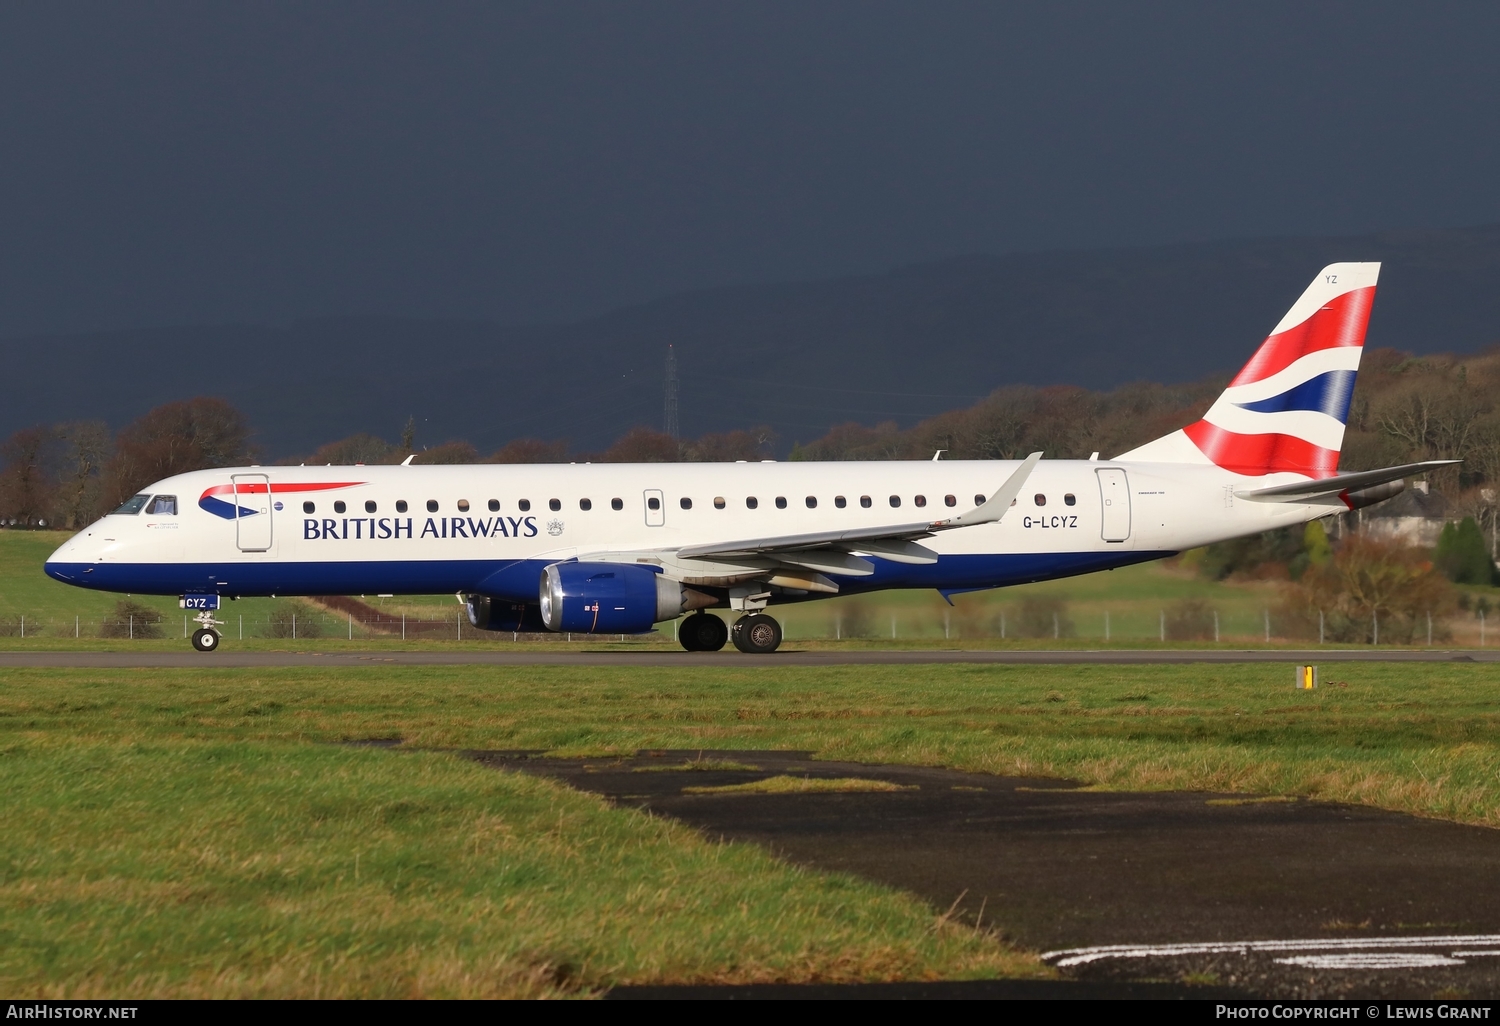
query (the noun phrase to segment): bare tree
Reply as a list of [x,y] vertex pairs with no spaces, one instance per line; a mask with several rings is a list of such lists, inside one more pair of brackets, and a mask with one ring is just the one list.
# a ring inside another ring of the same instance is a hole
[[62,447],[55,502],[57,514],[67,529],[74,530],[96,519],[103,514],[102,473],[112,451],[112,441],[108,427],[103,421],[78,421],[61,424],[54,429]]

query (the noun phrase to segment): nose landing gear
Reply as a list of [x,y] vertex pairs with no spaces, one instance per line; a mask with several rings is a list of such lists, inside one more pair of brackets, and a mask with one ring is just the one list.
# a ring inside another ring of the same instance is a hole
[[766,654],[776,651],[782,640],[782,629],[778,622],[770,616],[763,613],[754,613],[740,618],[733,626],[729,635],[736,648],[747,654]]
[[185,596],[180,604],[183,608],[198,609],[197,614],[192,618],[200,626],[192,635],[193,648],[201,652],[213,652],[219,647],[221,636],[214,628],[224,624],[214,618],[213,613],[218,607],[218,596]]

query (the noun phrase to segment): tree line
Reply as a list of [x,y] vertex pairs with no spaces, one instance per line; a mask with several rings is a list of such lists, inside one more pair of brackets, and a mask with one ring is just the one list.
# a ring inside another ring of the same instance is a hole
[[[1200,418],[1228,380],[1214,378],[1182,385],[1135,383],[1104,392],[1068,386],[1004,386],[971,406],[944,413],[912,425],[843,423],[810,442],[793,441],[788,458],[795,460],[930,459],[938,449],[951,459],[1008,459],[1040,449],[1051,458],[1085,458],[1097,450],[1108,458]],[[154,480],[190,470],[268,461],[255,448],[246,418],[223,399],[201,397],[161,405],[114,433],[103,422],[74,422],[19,430],[0,446],[0,518],[17,526],[52,525],[76,529]],[[1391,348],[1366,351],[1350,411],[1340,469],[1366,469],[1427,459],[1460,458],[1464,465],[1431,476],[1457,515],[1494,516],[1495,482],[1500,479],[1500,347],[1472,356],[1414,356]],[[602,452],[579,451],[565,439],[518,438],[487,455],[463,439],[419,447],[411,420],[397,441],[359,433],[277,462],[285,464],[390,464],[412,457],[418,463],[663,462],[757,460],[776,457],[780,441],[772,430],[760,426],[680,440],[646,427],[634,427]]]

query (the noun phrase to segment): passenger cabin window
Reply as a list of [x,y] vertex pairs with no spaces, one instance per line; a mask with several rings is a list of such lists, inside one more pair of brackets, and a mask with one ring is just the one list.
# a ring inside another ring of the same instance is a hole
[[680,505],[682,509],[687,510],[691,509],[693,504],[691,498],[685,497],[680,498]]
[[611,499],[611,508],[616,511],[619,511],[623,509],[623,500],[617,497]]
[[775,499],[775,504],[778,509],[785,509],[787,506],[787,499],[783,496],[777,496]]
[[927,503],[926,496],[918,494],[914,498],[914,505],[918,507],[925,507]]
[[490,512],[497,512],[500,508],[500,502],[496,499],[489,499],[487,505],[487,507]]
[[592,506],[591,498],[581,498],[579,501],[580,510],[587,511],[591,510]]
[[1066,493],[1064,496],[1064,503],[1068,506],[1076,506],[1076,496],[1072,493]]
[[1034,494],[1034,504],[1039,507],[1045,506],[1047,501],[1045,495],[1041,493]]
[[726,505],[726,499],[722,496],[716,496],[713,500],[713,504],[716,509],[724,509]]
[[177,497],[172,495],[156,495],[150,503],[146,511],[148,514],[159,515],[177,515]]
[[805,500],[807,508],[812,509],[817,507],[818,501],[816,497],[812,496],[807,496]]
[[140,512],[147,502],[150,496],[146,494],[140,494],[132,497],[124,502],[121,506],[114,510],[112,515],[136,515]]
[[428,499],[426,503],[426,508],[428,512],[437,512],[439,509],[439,503],[435,500]]
[[530,499],[522,499],[518,500],[518,509],[523,512],[528,512],[531,507]]
[[373,513],[377,512],[377,503],[373,500],[367,500],[364,505],[365,512],[373,514]]
[[982,494],[976,494],[974,497],[975,506],[981,506],[987,501],[987,497]]
[[661,509],[661,502],[659,498],[653,496],[648,498],[647,503],[648,509],[655,511]]
[[461,512],[467,512],[470,508],[470,503],[465,499],[460,499],[457,503],[457,509]]
[[560,499],[554,498],[548,500],[549,509],[553,511],[559,511],[561,507]]
[[397,500],[395,504],[395,508],[398,513],[404,513],[408,511],[408,503],[404,500]]
[[834,499],[834,503],[836,507],[841,509],[847,507],[847,499],[842,495],[837,495]]
[[952,494],[948,494],[944,496],[944,504],[948,507],[955,507],[957,504],[956,496]]
[[346,512],[347,508],[346,503],[342,499],[334,502],[334,511],[337,513],[342,514]]
[[748,509],[754,509],[758,508],[758,502],[757,497],[751,496],[746,498],[746,505]]
[[897,495],[891,495],[889,498],[889,503],[892,508],[900,507],[901,503],[901,498]]
[[304,501],[302,505],[302,509],[305,514],[312,514],[316,512],[315,502],[310,501]]
[[862,495],[859,500],[862,508],[871,508],[872,504],[872,498],[868,495]]

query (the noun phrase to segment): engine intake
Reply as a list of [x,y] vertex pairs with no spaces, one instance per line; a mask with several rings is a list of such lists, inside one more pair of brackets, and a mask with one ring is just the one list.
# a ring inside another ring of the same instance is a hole
[[540,585],[540,614],[549,630],[585,633],[643,633],[651,630],[656,622],[674,619],[686,611],[717,604],[715,597],[688,587],[647,566],[637,564],[572,562],[551,564],[545,568]]

